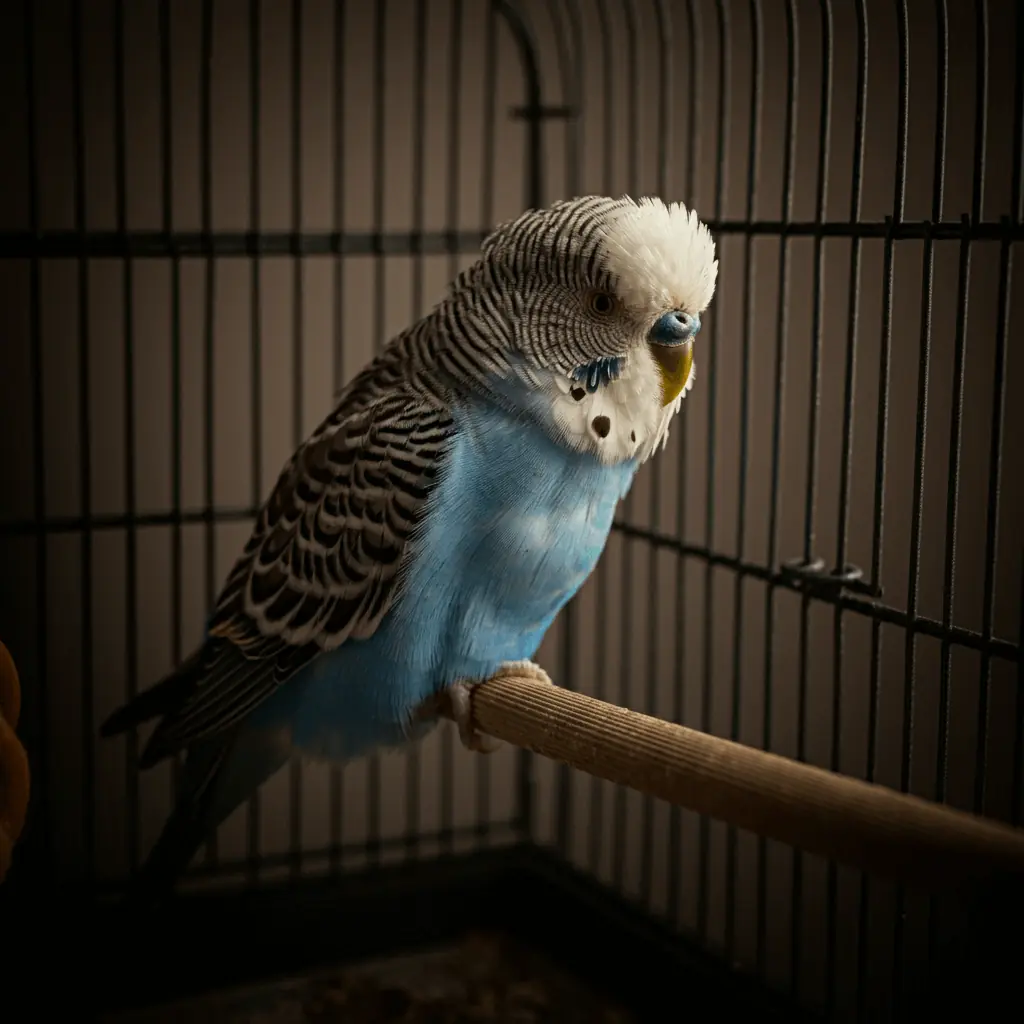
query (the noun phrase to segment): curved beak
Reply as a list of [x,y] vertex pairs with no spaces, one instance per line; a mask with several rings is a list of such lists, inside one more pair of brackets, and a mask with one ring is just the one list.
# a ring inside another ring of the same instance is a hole
[[689,379],[692,370],[694,339],[701,326],[699,317],[679,310],[662,316],[651,329],[648,339],[651,351],[661,373],[663,406],[667,406],[679,396]]
[[691,340],[672,347],[656,344],[651,345],[652,354],[659,366],[662,382],[662,403],[665,407],[675,400],[683,389],[690,376],[693,362],[693,341]]

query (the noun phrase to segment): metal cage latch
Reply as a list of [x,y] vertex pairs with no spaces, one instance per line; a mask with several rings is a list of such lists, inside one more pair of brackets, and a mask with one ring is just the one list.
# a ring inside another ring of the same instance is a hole
[[781,565],[780,570],[783,576],[789,579],[795,588],[807,592],[826,594],[833,596],[844,589],[879,599],[882,595],[882,588],[864,578],[864,571],[853,563],[844,563],[841,568],[828,568],[824,558],[816,557],[809,560],[799,557],[787,560]]

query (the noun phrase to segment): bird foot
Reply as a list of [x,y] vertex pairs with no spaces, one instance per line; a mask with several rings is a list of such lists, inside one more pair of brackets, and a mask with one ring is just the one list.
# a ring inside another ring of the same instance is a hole
[[554,685],[553,681],[543,668],[531,660],[525,659],[516,661],[508,662],[502,664],[495,676],[517,676],[535,680],[549,684]]
[[474,688],[484,681],[469,681],[459,680],[448,689],[448,694],[452,716],[457,726],[460,740],[463,746],[472,751],[485,754],[494,752],[501,747],[502,742],[479,732],[472,723],[471,693]]
[[[448,699],[452,716],[457,725],[461,742],[467,749],[480,753],[492,753],[502,746],[502,741],[480,733],[472,723],[471,691],[476,687],[484,684],[487,680],[475,681],[459,680],[448,689]],[[519,676],[537,680],[553,685],[551,678],[543,668],[528,659],[503,663],[492,678],[499,676]]]

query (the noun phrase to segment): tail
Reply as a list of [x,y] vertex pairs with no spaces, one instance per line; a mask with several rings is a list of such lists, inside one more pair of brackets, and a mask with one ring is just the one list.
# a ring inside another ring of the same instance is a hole
[[[282,730],[250,729],[244,721],[223,732],[190,742],[179,786],[178,801],[148,857],[129,887],[127,901],[134,910],[148,908],[166,899],[200,846],[232,812],[287,761],[291,747]],[[203,680],[210,652],[205,643],[184,661],[179,668],[111,714],[99,728],[102,737],[113,737],[156,717],[174,715]],[[149,768],[175,751],[160,741],[158,729],[140,756],[139,769]]]
[[126,901],[134,909],[149,909],[167,899],[199,848],[229,815],[287,762],[291,753],[285,730],[274,731],[249,729],[244,724],[226,733],[198,742],[190,747],[181,778],[177,803],[149,855],[129,887]]
[[146,860],[129,885],[125,901],[131,910],[149,910],[165,901],[171,894],[178,879],[204,841],[213,831],[217,823],[211,823],[211,806],[222,766],[230,751],[231,737],[224,737],[216,746],[211,743],[195,747],[188,753],[181,776],[177,803]]
[[[199,682],[202,675],[206,648],[204,644],[191,654],[179,667],[152,686],[140,692],[131,700],[113,712],[100,726],[100,737],[109,738],[125,732],[159,716],[165,715],[180,707]],[[160,758],[147,759],[148,749],[142,756],[140,767],[145,769]]]

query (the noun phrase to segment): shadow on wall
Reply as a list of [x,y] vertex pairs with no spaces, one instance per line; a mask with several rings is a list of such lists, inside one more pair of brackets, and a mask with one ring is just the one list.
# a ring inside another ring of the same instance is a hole
[[[580,108],[579,119],[545,123],[544,200],[585,192],[663,193],[716,222],[721,277],[697,350],[697,382],[664,454],[644,468],[619,518],[660,542],[614,533],[600,568],[542,648],[541,660],[558,680],[598,696],[806,760],[1011,820],[1019,680],[1006,646],[1019,641],[1024,475],[1019,472],[1024,403],[1006,402],[998,512],[989,517],[998,339],[1022,337],[1022,274],[1010,280],[1008,316],[999,307],[1000,267],[1021,245],[975,240],[963,276],[960,214],[991,225],[1012,212],[1014,4],[988,3],[984,60],[972,4],[949,4],[944,134],[937,131],[938,27],[930,4],[911,4],[906,164],[899,162],[897,3],[868,0],[869,51],[860,196],[855,195],[857,5],[831,4],[831,91],[823,89],[823,4],[667,2],[668,27],[653,0],[521,0],[537,43],[545,104]],[[172,799],[169,765],[136,779],[123,741],[96,744],[95,725],[133,689],[156,679],[200,637],[206,606],[247,535],[253,513],[296,443],[329,410],[332,394],[472,260],[478,232],[521,211],[526,193],[523,72],[507,28],[480,2],[260,3],[257,40],[247,3],[213,4],[209,123],[202,118],[202,3],[175,0],[165,33],[157,0],[124,3],[124,164],[119,163],[114,0],[82,3],[81,90],[76,90],[70,2],[0,8],[0,136],[5,154],[24,154],[28,119],[24,9],[35,10],[36,161],[12,158],[0,164],[0,231],[29,231],[34,206],[55,258],[39,262],[38,335],[32,332],[32,259],[15,246],[0,263],[4,342],[0,347],[0,625],[25,679],[27,742],[41,762],[32,785],[62,794],[43,803],[60,877],[121,878],[154,840]],[[740,833],[733,858],[729,831],[578,775],[537,762],[537,836],[654,911],[785,982],[801,960],[800,987],[821,994],[829,915],[859,921],[860,877],[840,871],[834,902],[825,863]],[[239,878],[253,849],[266,859],[262,878],[285,872],[294,845],[306,870],[363,861],[367,837],[380,838],[385,861],[405,857],[410,834],[420,855],[505,839],[515,811],[515,752],[483,761],[464,754],[445,731],[414,751],[332,770],[312,765],[282,773],[264,788],[256,820],[241,810],[219,832],[216,855]],[[807,553],[835,563],[840,552],[880,584],[887,623],[776,587],[778,564]],[[871,884],[867,924],[876,950],[867,984],[887,988],[897,907],[892,888]],[[165,229],[188,234],[189,252],[113,260],[119,228],[152,247]],[[949,225],[932,244],[921,236],[885,241],[884,217]],[[929,908],[911,901],[904,936],[908,961],[922,960]],[[943,623],[1006,641],[1000,656],[937,638]],[[857,930],[843,927],[837,937],[842,991],[855,985]],[[889,385],[881,377],[887,251],[892,255]],[[1000,383],[1010,397],[1024,388],[1024,360],[1010,344]],[[203,228],[225,234],[235,253],[208,262],[198,255]],[[275,232],[276,254],[249,259],[240,232]],[[919,396],[927,397],[920,502],[914,503]],[[94,257],[79,263],[68,240],[80,229],[98,232]],[[324,254],[288,257],[290,230],[305,231]],[[933,625],[908,643],[904,624],[916,614]],[[955,370],[958,335],[967,353],[961,390]],[[848,226],[816,240],[816,219]],[[994,573],[985,573],[990,536],[999,539]],[[346,256],[331,255],[332,232],[342,232]],[[452,230],[467,233],[458,251],[446,252]],[[850,220],[873,226],[856,242]],[[875,481],[884,455],[884,506]]]

